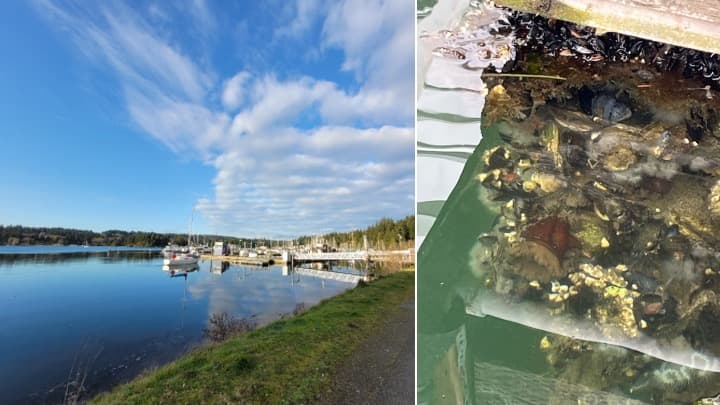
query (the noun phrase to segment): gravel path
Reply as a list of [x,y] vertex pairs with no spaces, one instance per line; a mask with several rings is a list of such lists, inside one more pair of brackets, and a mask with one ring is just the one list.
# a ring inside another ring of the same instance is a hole
[[400,305],[398,311],[388,318],[378,332],[370,337],[360,345],[359,349],[342,364],[336,378],[336,382],[317,403],[323,404],[345,404],[349,405],[372,404],[415,404],[415,385],[414,381],[415,365],[415,326],[414,322],[415,302],[413,298]]

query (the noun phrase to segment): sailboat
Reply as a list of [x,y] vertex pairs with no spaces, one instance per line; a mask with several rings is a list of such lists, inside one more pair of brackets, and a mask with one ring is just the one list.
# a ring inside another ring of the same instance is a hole
[[191,242],[192,232],[192,225],[194,213],[194,207],[191,215],[188,236],[187,243],[188,241],[188,247],[187,251],[183,250],[181,251],[177,251],[169,250],[166,256],[163,261],[163,266],[169,266],[167,267],[178,266],[185,266],[190,265],[197,264],[198,260],[198,255],[194,253],[193,254]]
[[186,265],[197,264],[199,258],[190,253],[173,253],[170,257],[163,259],[163,266],[182,266]]

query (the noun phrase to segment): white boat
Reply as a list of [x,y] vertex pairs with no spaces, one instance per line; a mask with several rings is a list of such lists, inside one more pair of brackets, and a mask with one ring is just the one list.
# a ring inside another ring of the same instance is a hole
[[165,258],[171,258],[173,254],[177,254],[182,253],[182,249],[180,246],[168,244],[165,248],[163,248],[161,252]]
[[169,257],[163,259],[163,266],[176,266],[194,264],[198,263],[198,257],[190,254],[174,253]]
[[193,264],[169,266],[165,264],[162,268],[163,270],[168,272],[171,277],[186,277],[188,273],[194,272],[199,270],[199,267],[197,263]]

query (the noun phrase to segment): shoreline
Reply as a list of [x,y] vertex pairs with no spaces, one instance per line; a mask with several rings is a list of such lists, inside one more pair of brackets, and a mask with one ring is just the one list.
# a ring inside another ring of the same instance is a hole
[[273,322],[252,332],[231,338],[221,343],[205,345],[156,370],[117,387],[92,399],[93,403],[145,403],[249,402],[277,403],[286,402],[312,402],[332,383],[343,360],[355,351],[369,336],[377,333],[385,321],[394,315],[398,306],[414,295],[414,272],[404,271],[391,274],[323,301],[298,316]]

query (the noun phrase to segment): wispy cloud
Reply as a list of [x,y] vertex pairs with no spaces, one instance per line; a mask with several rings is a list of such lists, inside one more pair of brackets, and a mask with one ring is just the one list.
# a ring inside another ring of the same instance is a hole
[[285,38],[298,38],[305,34],[310,30],[312,26],[321,16],[326,10],[326,6],[327,2],[322,0],[298,0],[294,3],[289,4],[287,8],[290,17],[287,23],[281,22],[274,32],[276,37],[280,39]]
[[[274,30],[276,37],[300,39],[314,27],[324,49],[341,49],[345,58],[340,68],[354,73],[357,79],[351,84],[312,77],[312,72],[289,76],[279,71],[263,71],[256,66],[240,66],[224,79],[193,57],[191,47],[174,40],[167,32],[158,30],[149,20],[167,17],[167,9],[147,8],[141,13],[119,4],[102,3],[90,11],[48,0],[36,0],[37,9],[68,32],[79,50],[94,62],[110,67],[117,77],[122,98],[133,124],[178,153],[190,153],[216,169],[213,194],[199,199],[196,208],[213,224],[213,231],[247,235],[289,236],[364,226],[381,217],[406,215],[412,211],[414,146],[413,125],[413,2],[383,1],[362,2],[351,0],[329,3],[299,0],[291,5],[295,13],[289,22]],[[204,1],[194,1],[189,11],[198,24],[211,30],[217,24],[211,9]],[[282,52],[282,44],[276,44],[271,52]]]
[[190,2],[191,10],[191,14],[202,31],[207,34],[211,33],[214,31],[216,23],[215,18],[208,5],[206,0],[193,0]]
[[362,84],[361,90],[352,100],[356,108],[372,108],[376,105],[392,114],[381,118],[399,117],[407,122],[412,122],[414,111],[414,103],[406,98],[414,93],[414,18],[409,18],[408,13],[414,11],[414,3],[409,0],[346,0],[333,3],[323,24],[323,43],[325,47],[336,47],[342,50],[345,56],[342,69],[354,72]]
[[[215,195],[213,199],[202,199],[197,207],[216,222],[223,222],[245,234],[261,233],[266,229],[276,229],[275,234],[281,236],[291,236],[305,233],[347,229],[360,225],[370,218],[375,219],[385,215],[399,216],[406,215],[413,195],[413,131],[408,128],[386,127],[378,129],[363,130],[347,127],[322,127],[313,131],[303,132],[286,128],[260,134],[250,134],[243,140],[242,147],[220,155],[213,163],[218,173],[215,179]],[[357,211],[357,207],[364,207],[364,211]]]
[[246,98],[246,92],[247,90],[245,86],[251,76],[248,72],[243,71],[236,74],[231,78],[225,81],[223,85],[222,102],[226,110],[235,110],[243,103]]

